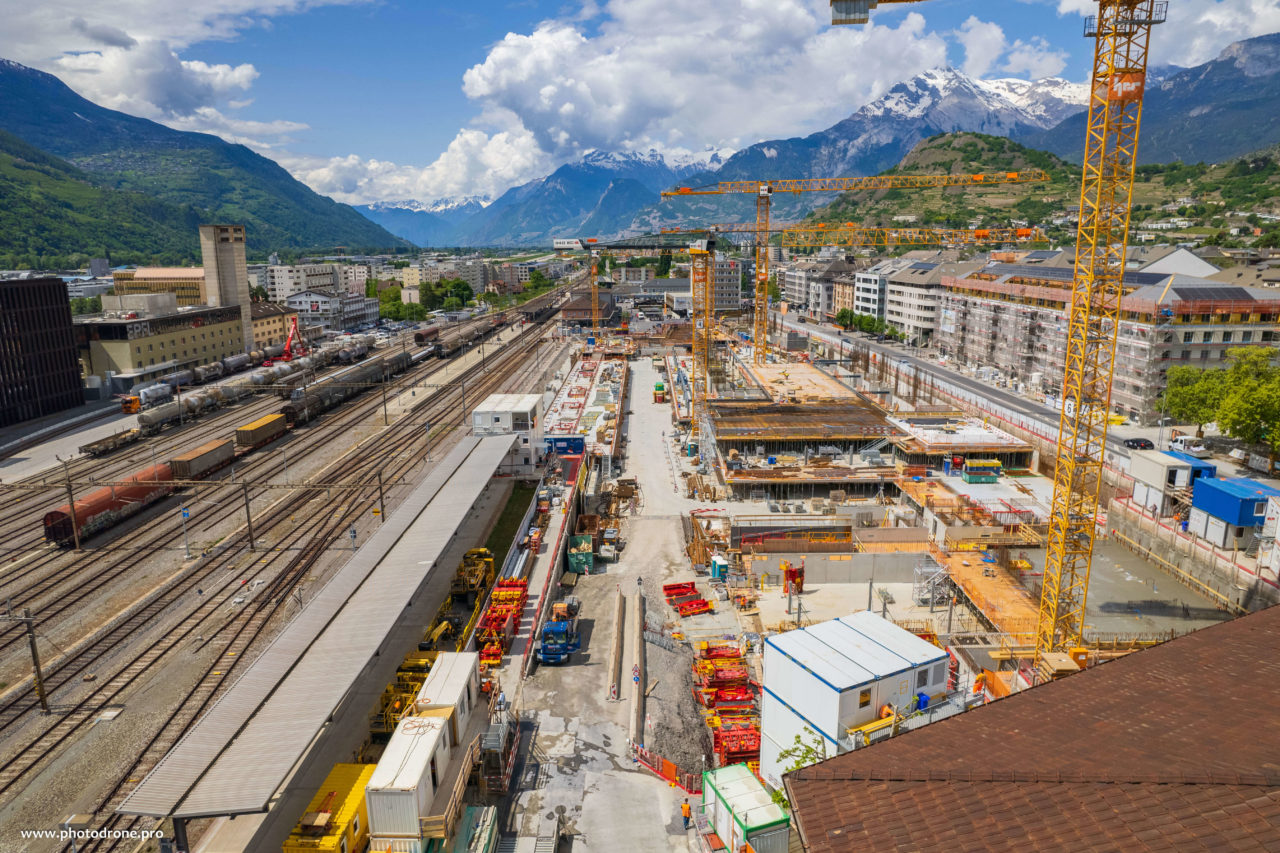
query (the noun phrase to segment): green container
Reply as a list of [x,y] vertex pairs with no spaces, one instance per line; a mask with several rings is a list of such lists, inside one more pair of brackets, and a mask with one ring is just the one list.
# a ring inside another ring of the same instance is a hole
[[589,574],[594,566],[593,541],[591,535],[576,535],[570,538],[570,545],[568,553],[568,571],[579,574]]

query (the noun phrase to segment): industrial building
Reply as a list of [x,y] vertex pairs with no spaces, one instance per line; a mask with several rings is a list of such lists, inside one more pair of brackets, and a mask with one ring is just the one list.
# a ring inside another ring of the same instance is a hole
[[119,296],[164,293],[174,293],[178,306],[184,307],[210,304],[207,292],[205,272],[202,267],[140,267],[116,270],[112,273],[114,294]]
[[[1183,275],[1129,271],[1124,277],[1126,294],[1122,298],[1112,402],[1114,412],[1147,423],[1158,417],[1157,397],[1168,368],[1177,364],[1210,369],[1226,365],[1229,352],[1236,347],[1280,342],[1280,290],[1240,287]],[[992,263],[972,272],[944,277],[939,327],[934,346],[946,356],[970,366],[995,368],[1004,380],[1053,395],[1059,393],[1065,350],[1066,308],[1073,274],[1071,267]]]
[[120,391],[175,371],[201,365],[246,351],[246,342],[242,337],[241,306],[179,308],[172,293],[129,296],[103,296],[104,312],[100,315],[75,318],[75,343],[82,372],[85,376],[96,375]]
[[253,332],[250,308],[251,303],[246,262],[245,243],[245,227],[241,225],[200,225],[199,230],[203,270],[206,278],[206,303],[212,307],[239,306],[242,326],[241,339],[246,342],[253,340]]
[[7,426],[82,405],[85,400],[80,367],[76,355],[76,343],[65,286],[59,278],[16,279],[0,282],[0,426]]
[[284,344],[294,319],[298,316],[296,311],[272,302],[253,302],[250,307],[253,329],[252,348],[260,349],[273,344]]

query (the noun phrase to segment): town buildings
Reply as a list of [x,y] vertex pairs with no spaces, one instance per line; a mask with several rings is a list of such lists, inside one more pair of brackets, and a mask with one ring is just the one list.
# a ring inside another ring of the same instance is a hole
[[379,304],[377,299],[340,291],[315,289],[302,291],[291,296],[286,300],[287,307],[297,314],[300,326],[317,327],[333,331],[349,329],[363,323],[376,323],[379,316]]

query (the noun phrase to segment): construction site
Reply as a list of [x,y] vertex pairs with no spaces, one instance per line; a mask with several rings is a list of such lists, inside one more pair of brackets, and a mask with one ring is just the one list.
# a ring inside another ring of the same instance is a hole
[[[978,402],[964,404],[889,345],[845,346],[848,331],[813,322],[801,334],[770,297],[770,248],[867,247],[890,252],[923,245],[1003,251],[1044,238],[1035,228],[778,227],[770,218],[771,194],[1040,184],[1045,172],[742,180],[671,189],[663,197],[750,194],[757,221],[617,240],[557,238],[554,248],[586,269],[558,320],[522,330],[499,349],[511,373],[468,404],[466,376],[435,404],[413,456],[437,459],[390,512],[381,504],[367,543],[350,527],[350,556],[247,671],[108,796],[111,819],[166,835],[166,850],[527,853],[590,849],[719,853],[941,848],[972,837],[965,849],[1265,849],[1276,836],[1276,723],[1255,708],[1273,699],[1278,620],[1261,611],[1280,598],[1280,582],[1236,569],[1196,576],[1138,546],[1132,515],[1177,505],[1201,509],[1198,523],[1228,540],[1261,503],[1280,519],[1280,490],[1245,482],[1211,485],[1212,465],[1142,456],[1153,483],[1127,495],[1105,489],[1117,339],[1126,305],[1124,258],[1149,31],[1167,11],[1155,0],[1102,0],[1085,31],[1096,43],[1075,268],[1070,275],[1019,273],[992,269],[963,284],[1064,306],[1058,355],[1016,356],[1059,396],[1055,434],[1039,445]],[[690,268],[690,319],[639,332],[604,293],[613,260],[656,254]],[[754,260],[752,311],[718,311],[716,266],[726,250]],[[865,24],[876,0],[833,1],[832,24]],[[1261,732],[1258,757],[1243,756],[1240,718]],[[1218,828],[1219,814],[1249,809],[1255,828]],[[1159,843],[1165,822],[1195,836],[1199,844]],[[452,445],[431,444],[431,426],[458,421]],[[1146,812],[1145,797],[1166,797],[1166,812]],[[383,491],[379,470],[359,487]],[[1023,322],[1022,309],[986,323]],[[317,480],[312,501],[333,500]],[[1228,736],[1204,736],[1222,718]]]

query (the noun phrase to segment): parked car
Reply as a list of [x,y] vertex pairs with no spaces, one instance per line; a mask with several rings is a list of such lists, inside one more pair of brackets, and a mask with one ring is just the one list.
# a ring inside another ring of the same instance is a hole
[[1124,440],[1123,443],[1126,448],[1133,449],[1147,450],[1154,449],[1155,445],[1151,440],[1143,438],[1129,438]]

